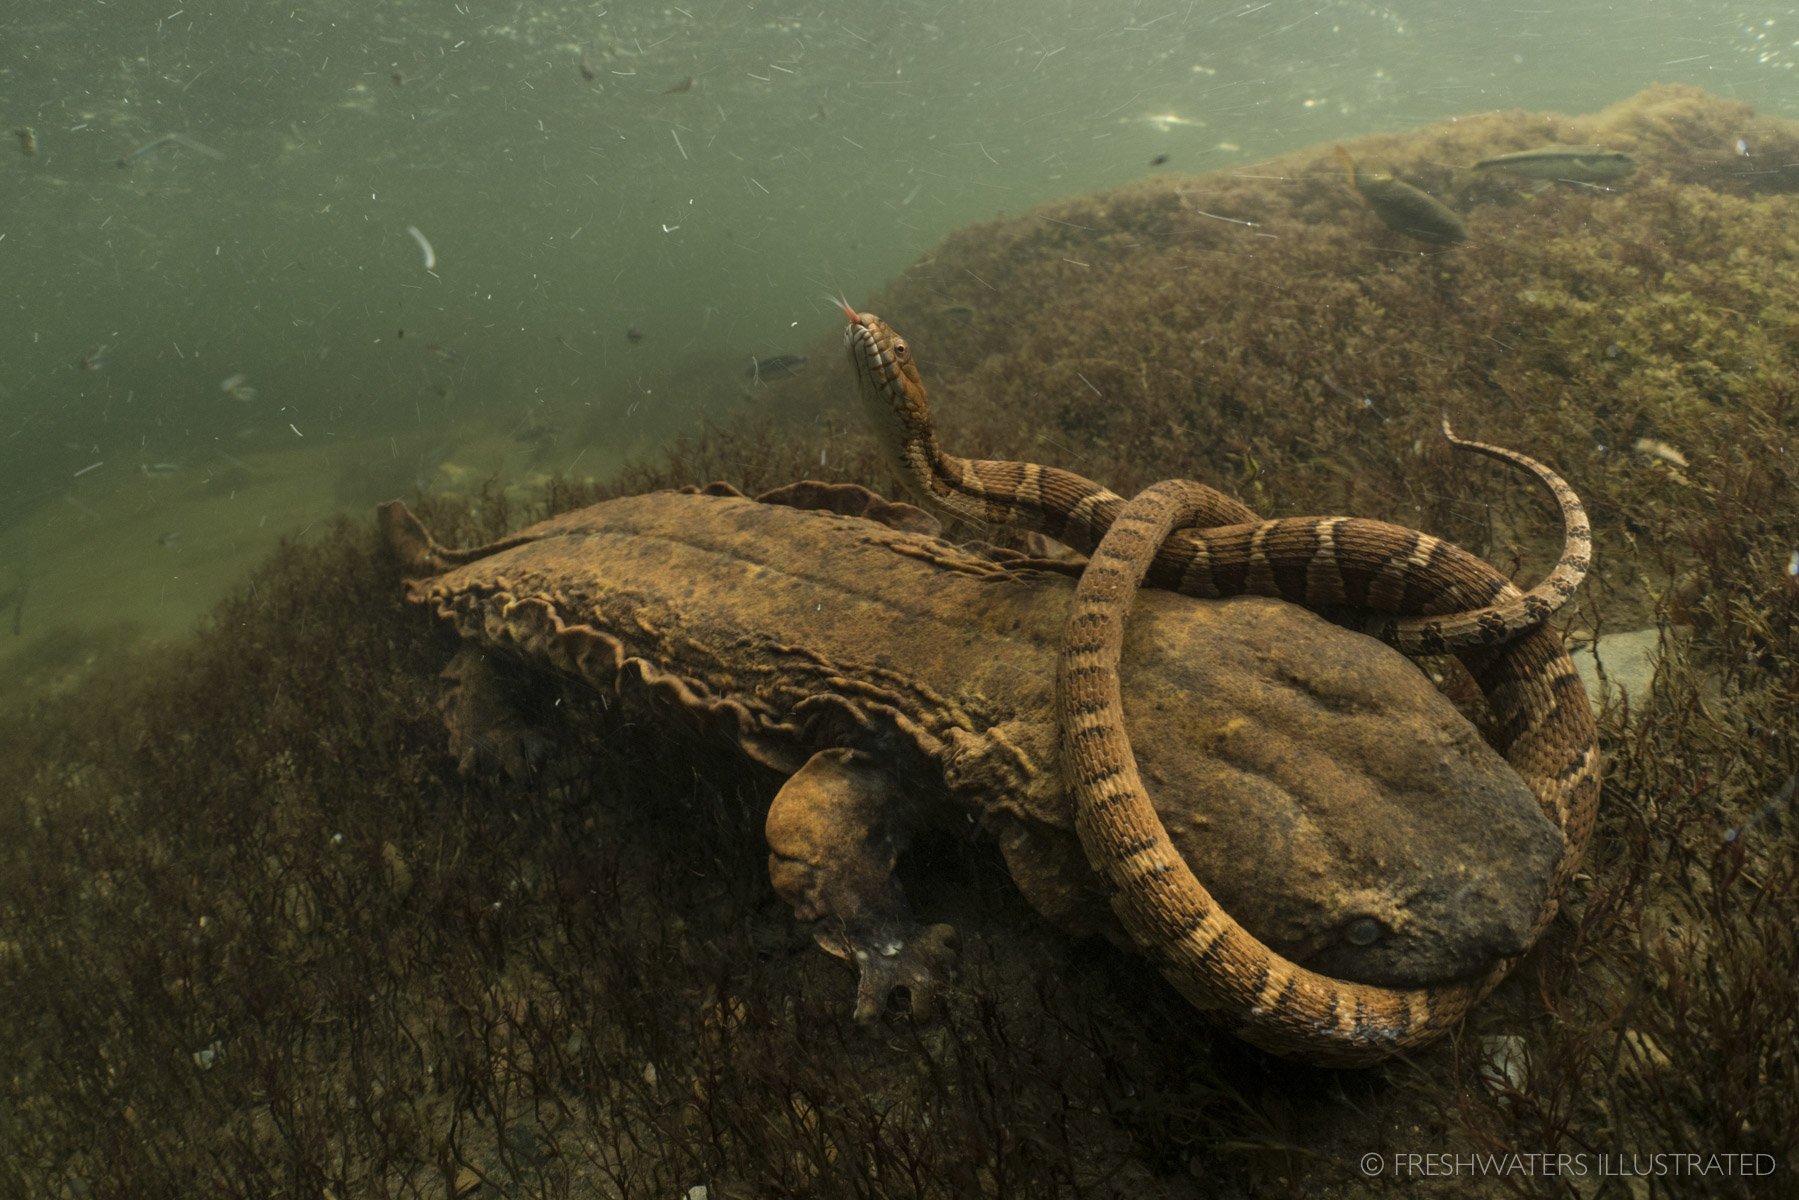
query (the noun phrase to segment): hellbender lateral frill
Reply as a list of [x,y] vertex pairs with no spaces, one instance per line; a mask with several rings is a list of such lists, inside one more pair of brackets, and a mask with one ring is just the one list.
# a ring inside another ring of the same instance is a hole
[[[469,768],[485,757],[520,770],[532,732],[504,705],[496,676],[536,670],[601,689],[693,733],[727,741],[787,776],[766,819],[772,882],[822,947],[859,965],[858,1017],[871,1018],[902,984],[922,1012],[940,988],[950,931],[916,926],[892,870],[911,833],[927,822],[966,829],[970,818],[997,841],[1013,879],[1040,913],[1075,935],[1101,931],[1126,945],[1075,835],[1054,717],[1055,657],[1078,566],[943,540],[933,517],[855,486],[809,482],[748,499],[725,485],[625,498],[564,514],[478,550],[445,550],[398,501],[381,508],[382,527],[409,574],[409,599],[428,606],[464,638],[443,702],[453,750]],[[1288,958],[1345,979],[1407,988],[1461,978],[1523,948],[1562,843],[1514,772],[1404,657],[1297,607],[1252,597],[1218,602],[1147,590],[1136,598],[1122,666],[1124,709],[1146,785],[1175,846],[1243,925]],[[1384,934],[1366,945],[1370,919]]]

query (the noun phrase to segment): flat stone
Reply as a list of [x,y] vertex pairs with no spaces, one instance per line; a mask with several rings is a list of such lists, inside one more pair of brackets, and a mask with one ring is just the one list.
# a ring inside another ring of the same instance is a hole
[[[1597,641],[1570,647],[1570,654],[1595,708],[1619,699],[1639,705],[1646,701],[1662,654],[1661,630],[1652,628],[1601,636]],[[1683,639],[1691,632],[1684,627],[1670,627],[1670,636]]]

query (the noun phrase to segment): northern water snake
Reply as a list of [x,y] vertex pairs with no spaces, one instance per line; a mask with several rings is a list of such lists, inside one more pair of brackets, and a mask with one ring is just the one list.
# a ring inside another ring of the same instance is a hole
[[1503,959],[1478,976],[1445,987],[1399,990],[1347,983],[1305,971],[1260,944],[1215,904],[1170,843],[1137,778],[1118,703],[1117,654],[1129,599],[1142,580],[1199,596],[1263,593],[1312,607],[1355,605],[1381,613],[1370,631],[1409,653],[1457,653],[1487,697],[1493,718],[1490,734],[1564,836],[1564,848],[1531,937],[1551,921],[1591,834],[1600,792],[1597,736],[1585,692],[1558,636],[1542,624],[1584,576],[1591,545],[1585,516],[1571,490],[1548,469],[1511,450],[1452,441],[1530,469],[1557,497],[1565,522],[1565,550],[1552,575],[1526,594],[1476,557],[1422,533],[1353,518],[1297,518],[1268,522],[1215,490],[1180,481],[1158,486],[1131,503],[1077,474],[1039,464],[966,460],[947,455],[937,445],[924,389],[906,343],[877,317],[845,306],[847,344],[865,405],[902,476],[953,513],[1037,530],[1094,553],[1070,612],[1061,665],[1060,705],[1081,836],[1093,865],[1114,890],[1113,906],[1142,949],[1187,998],[1262,1048],[1328,1065],[1365,1065],[1439,1037],[1510,971],[1517,959]]

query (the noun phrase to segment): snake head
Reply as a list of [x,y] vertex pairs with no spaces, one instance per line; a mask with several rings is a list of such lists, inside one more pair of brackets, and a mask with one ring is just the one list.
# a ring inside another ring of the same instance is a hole
[[927,496],[939,493],[931,466],[940,458],[932,425],[928,396],[907,342],[876,314],[855,311],[842,296],[832,298],[849,319],[844,336],[846,350],[857,381],[857,393],[892,472]]
[[[927,394],[906,340],[875,314],[855,311],[844,298],[833,298],[851,322],[845,329],[845,344],[865,399],[903,413],[928,414]],[[911,418],[915,423],[920,417],[914,414]]]

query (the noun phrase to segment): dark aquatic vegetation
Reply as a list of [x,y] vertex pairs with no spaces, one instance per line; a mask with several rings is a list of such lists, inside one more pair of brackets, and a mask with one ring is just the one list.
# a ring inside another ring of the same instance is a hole
[[216,160],[223,160],[225,155],[184,134],[176,132],[170,132],[150,141],[118,159],[116,164],[122,168],[130,166],[141,157],[165,145],[174,144],[186,147]]
[[1428,194],[1398,179],[1389,172],[1359,172],[1355,161],[1340,147],[1335,147],[1335,155],[1348,173],[1350,184],[1379,219],[1392,230],[1419,240],[1435,244],[1452,245],[1468,240],[1467,228],[1457,214]]
[[14,134],[19,140],[21,153],[25,156],[31,156],[35,154],[37,149],[37,141],[34,129],[29,126],[22,126],[14,130]]
[[1477,171],[1499,170],[1533,179],[1588,183],[1607,182],[1627,177],[1638,169],[1639,163],[1628,154],[1592,146],[1572,146],[1550,145],[1531,150],[1490,157],[1475,163],[1473,169]]
[[791,378],[799,374],[808,360],[804,355],[779,355],[766,358],[752,358],[752,365],[744,376],[755,384],[761,384]]

